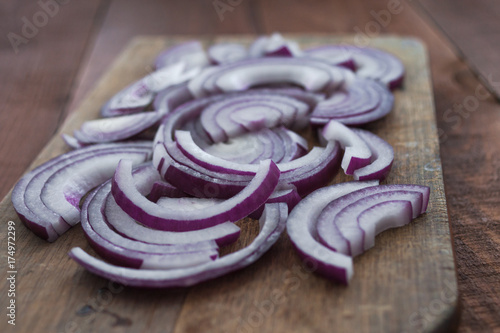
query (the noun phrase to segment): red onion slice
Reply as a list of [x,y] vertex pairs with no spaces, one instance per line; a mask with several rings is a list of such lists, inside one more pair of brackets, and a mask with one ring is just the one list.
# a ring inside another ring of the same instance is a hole
[[401,86],[404,78],[404,67],[401,61],[393,55],[387,52],[378,49],[366,47],[358,47],[350,45],[331,45],[321,47],[318,52],[308,52],[309,56],[318,57],[324,59],[328,57],[335,58],[345,56],[350,56],[354,61],[356,68],[356,75],[377,80],[388,86],[391,90]]
[[110,117],[140,112],[146,109],[147,106],[150,105],[157,93],[171,86],[174,86],[190,80],[198,74],[200,70],[199,68],[187,69],[184,63],[180,62],[160,69],[135,82],[112,97],[101,109],[101,115],[104,117]]
[[341,164],[342,168],[347,175],[352,175],[355,170],[362,168],[369,164],[372,154],[370,149],[362,138],[349,128],[339,122],[331,120],[323,129],[322,134],[324,138],[330,141],[338,141],[344,150],[344,155]]
[[348,125],[360,125],[377,120],[387,115],[392,110],[394,103],[394,98],[391,92],[386,87],[379,83],[370,79],[358,78],[352,81],[341,90],[335,92],[327,99],[318,103],[311,116],[311,123],[317,125],[324,124],[330,120],[333,119]]
[[90,244],[99,255],[115,264],[128,267],[156,269],[165,269],[192,266],[215,259],[218,255],[217,246],[213,241],[205,241],[191,244],[161,245],[146,243],[123,237],[109,227],[105,216],[103,215],[106,198],[110,196],[111,185],[109,181],[90,194],[82,209],[82,228]]
[[153,202],[157,202],[160,197],[180,198],[186,196],[186,193],[180,190],[171,184],[162,180],[160,180],[153,183],[150,191],[147,196],[148,200]]
[[324,208],[318,219],[317,228],[320,241],[333,250],[352,256],[359,255],[365,251],[363,244],[364,232],[357,224],[357,218],[360,213],[378,204],[389,201],[401,200],[408,201],[413,209],[412,213],[414,217],[420,215],[423,204],[423,195],[428,189],[423,187],[419,188],[411,185],[410,188],[420,189],[420,191],[407,191],[408,186],[400,185],[383,185],[377,188],[361,190],[360,193],[355,192],[342,198],[337,199]]
[[[288,206],[288,211],[291,212],[292,210],[300,201],[302,199],[297,190],[295,186],[290,184],[278,184],[277,188],[274,191],[266,202],[266,204],[277,203],[284,203]],[[248,216],[254,219],[259,219],[264,211],[264,205],[257,210]]]
[[319,60],[324,61],[331,65],[340,66],[345,67],[354,71],[356,68],[354,61],[351,55],[347,52],[331,52],[330,50],[331,46],[327,45],[311,48],[304,50],[302,56],[307,57],[312,57]]
[[225,142],[216,143],[211,145],[207,144],[203,147],[198,143],[200,139],[196,140],[193,136],[193,141],[209,154],[229,161],[244,164],[258,164],[261,160],[270,159],[277,163],[283,163],[291,161],[305,155],[308,151],[307,141],[296,133],[283,127],[279,127],[271,130],[267,129],[263,129],[257,132],[248,133],[232,138]]
[[103,105],[101,109],[101,117],[111,117],[142,112],[152,101],[155,93],[148,88],[142,79],[135,82],[125,88],[113,96],[112,96],[110,100]]
[[[209,197],[226,198],[237,193],[248,183],[255,171],[255,165],[241,165],[249,168],[243,169],[247,174],[230,172],[223,173],[207,169],[192,161],[183,155],[174,143],[169,143],[166,147],[162,145],[156,145],[153,161],[165,179],[188,194],[198,197]],[[329,182],[337,172],[341,154],[338,143],[332,141],[326,148],[315,147],[307,154],[290,162],[277,164],[281,171],[280,182],[294,185],[301,196],[305,195]]]
[[179,269],[165,270],[149,270],[125,268],[110,264],[89,255],[80,248],[74,248],[68,253],[72,258],[86,269],[97,275],[129,286],[162,288],[160,287],[168,287],[191,286],[200,282],[212,279],[248,266],[260,258],[278,239],[285,227],[287,215],[287,209],[285,204],[268,204],[259,222],[261,227],[260,233],[249,246],[210,262],[196,266]]
[[308,105],[296,99],[290,97],[275,95],[262,95],[258,99],[253,96],[237,95],[212,104],[203,110],[201,114],[200,121],[203,128],[207,133],[213,142],[222,142],[242,134],[246,132],[259,130],[263,128],[272,128],[281,125],[288,127],[302,128],[307,125],[309,108]]
[[176,108],[181,105],[193,99],[193,97],[187,87],[187,84],[181,84],[169,87],[168,87],[158,92],[153,102],[153,106],[154,110],[164,116],[170,113]]
[[83,123],[79,130],[74,131],[75,138],[81,143],[87,144],[92,143],[100,143],[117,141],[129,138],[143,131],[157,123],[161,119],[161,114],[157,112],[144,112],[135,114],[87,121]]
[[46,181],[41,189],[40,198],[46,207],[62,218],[65,222],[72,226],[76,224],[80,221],[80,212],[79,205],[81,198],[93,188],[101,184],[112,176],[119,161],[125,158],[131,161],[131,165],[137,165],[148,160],[150,156],[149,152],[142,151],[134,152],[121,152],[117,151],[94,155],[67,165],[53,173]]
[[261,162],[259,169],[250,183],[240,192],[230,199],[204,209],[187,211],[181,207],[177,210],[166,209],[150,201],[139,192],[133,182],[132,175],[132,166],[130,161],[122,160],[118,165],[113,180],[112,193],[118,205],[133,218],[139,222],[155,229],[169,231],[186,231],[209,227],[225,222],[234,222],[246,216],[264,204],[273,191],[278,182],[280,172],[276,165],[270,160]]
[[248,54],[249,53],[250,57],[267,57],[271,56],[284,57],[293,57],[301,55],[302,52],[299,46],[295,41],[286,39],[279,33],[274,33],[269,36],[262,36],[258,38],[250,45]]
[[203,45],[198,41],[188,41],[175,46],[169,48],[160,53],[157,57],[155,61],[155,67],[158,69],[180,63],[185,63],[186,69],[195,68],[201,68],[209,65],[209,60],[203,48]]
[[299,202],[289,215],[287,222],[287,231],[289,236],[299,255],[313,267],[314,271],[334,280],[347,284],[353,275],[352,258],[343,254],[333,251],[323,245],[316,240],[317,235],[316,228],[317,219],[324,207],[332,201],[349,193],[360,189],[377,185],[378,181],[370,181],[366,182],[354,182],[337,184],[321,188],[313,192]]
[[[246,133],[242,135],[232,138],[225,142],[221,142],[205,146],[202,149],[209,154],[220,158],[229,161],[242,164],[258,164],[261,160],[270,159],[277,164],[285,158],[285,152],[289,155],[293,154],[292,149],[286,150],[289,146],[286,146],[282,136],[272,130],[267,129],[263,129],[257,132]],[[286,143],[290,145],[291,138]],[[286,157],[291,159],[291,156]]]
[[363,246],[365,251],[369,249],[375,245],[375,236],[384,231],[392,228],[406,225],[413,219],[412,214],[412,205],[407,201],[401,201],[397,200],[397,201],[384,202],[376,205],[362,212],[358,217],[357,221],[359,226],[363,231]]
[[218,65],[231,63],[239,61],[248,57],[248,53],[246,48],[244,45],[236,43],[218,43],[210,46],[207,51],[208,56],[213,63]]
[[[46,162],[24,175],[14,188],[12,195],[12,203],[21,220],[38,236],[51,242],[55,241],[59,236],[70,228],[70,225],[59,215],[47,207],[45,203],[41,200],[41,194],[42,190],[49,179],[60,170],[97,156],[103,156],[110,153],[119,158],[125,156],[130,153],[144,158],[151,153],[151,142],[136,142],[105,144],[86,147],[66,153]],[[76,204],[80,201],[75,197],[71,200]]]
[[[257,171],[259,165],[251,164],[242,164],[231,162],[209,154],[200,148],[193,140],[190,133],[185,131],[176,131],[175,135],[176,139],[176,147],[172,144],[166,144],[167,151],[170,156],[179,162],[204,173],[218,178],[223,177],[229,177],[223,174],[230,175],[233,179],[242,180],[248,180],[250,176],[254,175]],[[314,147],[307,154],[291,161],[277,165],[282,173],[288,172],[301,167],[311,164],[320,157],[324,149],[320,147]]]
[[355,170],[353,174],[355,180],[368,180],[377,179],[381,181],[387,177],[391,170],[394,159],[394,151],[391,145],[381,138],[369,131],[353,128],[352,130],[359,136],[360,136],[370,149],[372,154],[370,164],[362,168]]
[[[104,214],[107,223],[115,229],[119,233],[133,239],[149,243],[160,244],[178,244],[195,243],[205,241],[211,241],[215,240],[219,246],[230,244],[238,239],[240,231],[238,227],[229,221],[225,223],[201,230],[181,232],[175,232],[156,230],[148,228],[143,225],[138,223],[133,219],[118,206],[112,195],[107,195],[100,211]],[[158,205],[164,208],[176,210],[179,206],[187,210],[203,209],[219,202],[212,200],[182,197],[172,200],[172,197],[161,197],[156,201]],[[143,195],[151,190],[150,184],[159,184],[153,180],[159,175],[152,165],[147,165],[133,170],[133,176],[134,184],[139,192]],[[108,194],[111,188],[109,185]]]
[[255,89],[243,92],[211,96],[194,100],[181,105],[172,112],[168,114],[163,124],[157,132],[157,137],[154,142],[161,141],[167,143],[172,142],[175,130],[182,129],[191,131],[196,142],[201,146],[205,142],[210,144],[210,139],[207,139],[207,136],[202,129],[198,121],[194,121],[199,118],[204,109],[212,104],[226,99],[233,96],[245,96],[251,99],[257,100],[261,98],[266,98],[271,95],[287,96],[306,103],[311,108],[315,106],[319,100],[325,99],[323,95],[304,91],[298,88],[278,88],[274,89],[267,88],[263,89]]
[[281,84],[285,83],[298,85],[302,87],[306,90],[315,92],[322,91],[328,92],[336,89],[345,82],[354,79],[354,74],[350,71],[341,67],[334,67],[311,59],[299,58],[260,58],[241,61],[233,64],[225,65],[207,69],[198,76],[189,82],[188,86],[191,92],[195,97],[199,97],[226,92],[237,91],[243,91],[255,86],[270,84]]
[[70,147],[74,149],[79,149],[84,147],[88,145],[89,144],[86,144],[69,135],[63,133],[62,135],[61,133],[61,137],[66,144]]
[[[210,240],[215,240],[218,246],[222,246],[230,244],[237,240],[240,233],[240,228],[233,223],[229,222],[224,223],[200,230],[177,232],[166,231],[150,229],[138,223],[134,220],[119,207],[112,196],[108,196],[107,200],[105,213],[107,218],[108,223],[123,235],[136,240],[156,244],[182,244],[193,243]],[[188,198],[179,198],[180,201],[177,203],[177,207],[182,206],[190,207],[188,204],[195,200],[201,200],[197,198],[190,198],[190,202],[186,202]],[[168,209],[170,206],[163,206],[160,200],[159,205]],[[169,203],[173,204],[170,200]]]

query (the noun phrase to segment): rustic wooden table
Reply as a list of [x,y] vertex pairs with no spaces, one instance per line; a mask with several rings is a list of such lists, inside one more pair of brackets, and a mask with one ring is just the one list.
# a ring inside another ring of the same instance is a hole
[[[58,129],[68,114],[72,112],[132,37],[140,35],[173,35],[214,36],[222,34],[262,34],[274,32],[350,34],[375,37],[388,33],[419,38],[429,49],[446,196],[455,249],[457,272],[461,304],[461,319],[458,332],[499,332],[500,325],[500,147],[496,144],[500,138],[500,107],[495,96],[500,89],[500,74],[495,57],[499,50],[498,41],[500,5],[493,1],[404,1],[391,0],[361,1],[260,1],[254,0],[220,1],[229,4],[225,11],[217,11],[213,1],[148,1],[141,3],[130,0],[91,0],[80,2],[64,0],[35,2],[7,0],[0,4],[0,24],[2,35],[0,42],[0,140],[3,144],[0,148],[0,195],[5,197],[14,184]],[[30,27],[26,22],[38,24]],[[20,322],[19,332],[24,331]]]

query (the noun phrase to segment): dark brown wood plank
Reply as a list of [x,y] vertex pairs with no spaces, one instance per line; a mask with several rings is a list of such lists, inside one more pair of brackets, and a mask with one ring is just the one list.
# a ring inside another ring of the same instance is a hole
[[440,1],[420,0],[417,1],[434,23],[450,40],[461,54],[462,59],[466,62],[493,93],[500,99],[500,70],[498,66],[498,55],[500,52],[500,26],[498,23],[500,19],[500,2],[493,0],[480,0],[474,1],[460,0],[456,1],[448,0]]
[[[95,0],[80,2],[70,2],[64,5],[48,7],[50,15],[35,1],[8,1],[0,3],[1,16],[0,27],[2,34],[0,41],[0,97],[0,142],[5,143],[0,146],[0,164],[2,168],[0,175],[0,198],[4,196],[52,136],[65,116],[68,99],[92,31],[94,19],[103,1]],[[22,40],[19,44],[13,40]],[[33,24],[30,31],[29,24]]]

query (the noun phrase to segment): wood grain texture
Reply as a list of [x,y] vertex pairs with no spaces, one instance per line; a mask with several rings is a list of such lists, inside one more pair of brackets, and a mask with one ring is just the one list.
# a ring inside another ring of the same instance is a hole
[[441,1],[419,0],[418,2],[434,22],[453,43],[460,53],[461,58],[470,66],[479,77],[482,82],[500,99],[500,70],[498,67],[498,55],[500,51],[499,40],[500,42],[500,26],[498,23],[500,19],[500,2],[493,0],[478,0],[473,2],[465,0],[453,1],[449,0]]
[[[257,263],[248,268],[192,288],[146,292],[132,288],[122,289],[88,273],[67,258],[66,253],[73,245],[89,249],[78,227],[52,245],[37,239],[18,222],[18,271],[18,305],[24,307],[18,318],[26,329],[69,331],[77,329],[83,332],[106,331],[199,332],[202,326],[204,332],[268,332],[309,331],[326,332],[342,323],[343,330],[360,332],[381,331],[431,331],[440,328],[447,329],[455,324],[457,309],[456,280],[441,172],[429,74],[425,50],[418,41],[387,38],[374,40],[374,45],[389,50],[402,58],[408,70],[405,88],[397,93],[394,113],[368,127],[393,144],[397,153],[393,171],[387,183],[415,183],[432,186],[432,198],[428,213],[409,226],[388,232],[378,237],[376,247],[355,260],[355,276],[350,287],[339,286],[309,272],[295,254],[286,235]],[[134,41],[80,107],[63,126],[63,132],[68,132],[77,127],[83,120],[96,117],[100,105],[115,92],[143,74],[143,68],[150,63],[159,50],[177,40],[173,38],[142,38]],[[352,37],[337,38],[309,36],[294,36],[303,46],[344,41],[352,43]],[[60,138],[54,138],[35,163],[39,163],[64,150]],[[0,213],[7,218],[18,221],[9,202],[2,202]],[[256,228],[251,226],[244,228],[242,245],[255,236]],[[7,289],[6,281],[0,281],[1,294]],[[49,299],[52,307],[39,309]],[[334,181],[345,181],[347,177],[338,176]]]

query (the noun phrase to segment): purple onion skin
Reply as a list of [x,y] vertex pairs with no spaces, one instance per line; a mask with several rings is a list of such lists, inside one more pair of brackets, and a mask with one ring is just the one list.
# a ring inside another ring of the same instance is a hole
[[364,167],[370,164],[370,159],[365,159],[356,157],[352,157],[352,158],[345,172],[346,175],[352,175],[356,170]]
[[265,53],[265,56],[268,57],[293,57],[293,55],[289,48],[285,45],[284,45],[279,48],[271,52],[269,52]]
[[228,199],[239,193],[245,186],[245,184],[236,182],[232,183],[220,184],[213,182],[208,182],[203,179],[195,177],[175,167],[171,166],[166,170],[164,177],[168,182],[190,195],[200,198],[213,198]]
[[361,181],[373,180],[377,179],[381,181],[385,180],[388,176],[390,173],[392,166],[393,163],[391,162],[388,166],[380,170],[379,171],[368,175],[360,176],[358,180]]
[[26,219],[25,216],[17,212],[16,212],[18,216],[24,225],[35,234],[42,239],[47,241],[49,240],[49,236],[46,229],[43,227]]
[[[119,206],[134,219],[155,229],[171,231],[185,231],[201,229],[228,221],[236,221],[246,216],[265,203],[269,195],[274,191],[279,179],[280,171],[274,162],[270,161],[269,170],[260,186],[262,193],[257,194],[257,197],[253,196],[245,198],[235,206],[228,210],[211,216],[198,217],[194,220],[179,220],[168,217],[153,215],[136,205],[121,189],[115,173],[112,179],[112,188],[111,192],[115,198]],[[263,195],[268,192],[266,199]]]
[[404,75],[395,80],[390,82],[388,86],[391,91],[400,88],[402,88],[405,76]]

